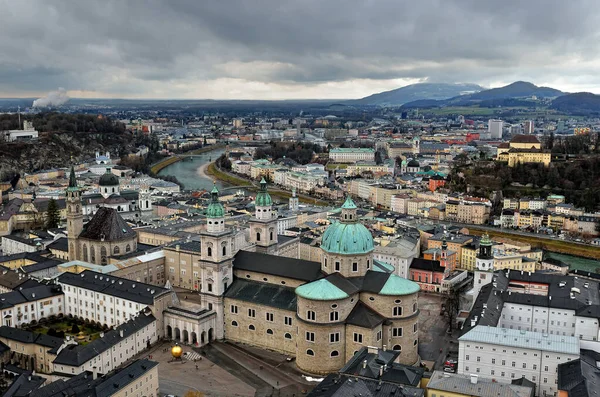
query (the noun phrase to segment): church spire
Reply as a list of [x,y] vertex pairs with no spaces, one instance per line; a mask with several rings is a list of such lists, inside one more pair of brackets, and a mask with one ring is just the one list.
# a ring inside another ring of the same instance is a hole
[[71,166],[69,180],[69,184],[68,188],[72,190],[74,189],[78,189],[77,181],[76,178],[74,168],[75,167]]

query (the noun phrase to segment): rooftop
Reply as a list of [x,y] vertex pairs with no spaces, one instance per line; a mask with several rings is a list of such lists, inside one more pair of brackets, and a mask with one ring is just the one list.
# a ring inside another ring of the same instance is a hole
[[466,395],[475,397],[531,397],[532,391],[530,387],[492,381],[491,379],[475,377],[476,382],[472,382],[471,375],[451,374],[439,371],[434,371],[428,384],[429,391],[444,391],[459,395]]
[[546,351],[577,355],[579,354],[579,339],[575,337],[540,333],[527,331],[478,325],[459,338],[459,342],[475,342],[507,346],[526,349]]

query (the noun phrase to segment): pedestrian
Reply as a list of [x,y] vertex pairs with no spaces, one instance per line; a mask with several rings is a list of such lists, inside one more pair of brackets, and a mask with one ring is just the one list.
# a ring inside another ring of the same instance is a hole
[[199,368],[197,364],[196,365],[196,370],[200,369]]

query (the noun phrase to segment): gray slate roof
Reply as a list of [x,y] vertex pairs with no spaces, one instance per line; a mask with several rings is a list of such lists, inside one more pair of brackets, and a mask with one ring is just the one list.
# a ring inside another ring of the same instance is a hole
[[167,289],[114,276],[104,275],[98,273],[90,270],[86,270],[79,274],[66,272],[61,274],[56,280],[60,283],[82,288],[120,298],[147,305],[153,305],[155,298],[169,292]]
[[305,281],[312,281],[322,277],[321,266],[319,262],[315,262],[278,256],[240,250],[235,256],[233,263],[234,270],[244,270]]
[[[85,345],[71,345],[62,349],[53,362],[55,364],[60,364],[78,367],[93,359],[104,352],[122,341],[131,335],[141,330],[156,320],[154,316],[141,313],[138,316],[122,324],[115,329],[105,333],[103,337],[95,340]],[[119,336],[121,331],[123,331],[123,337]]]
[[131,228],[118,213],[117,210],[106,207],[100,207],[94,216],[85,226],[79,237],[92,240],[119,241],[135,238],[137,234]]
[[438,391],[443,391],[472,396],[483,397],[530,397],[531,393],[531,388],[529,387],[497,382],[492,382],[491,379],[478,379],[476,383],[472,383],[469,375],[455,374],[449,374],[439,371],[434,371],[428,384],[428,388],[431,393]]
[[225,294],[225,297],[254,303],[260,305],[268,306],[296,312],[297,304],[296,295],[293,288],[258,282],[237,278]]

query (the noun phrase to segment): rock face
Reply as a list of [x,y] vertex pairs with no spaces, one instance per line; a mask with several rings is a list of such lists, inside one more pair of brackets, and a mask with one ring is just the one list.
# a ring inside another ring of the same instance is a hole
[[68,133],[40,134],[40,139],[36,141],[11,143],[5,142],[0,142],[0,181],[4,180],[11,175],[29,173],[54,168],[66,167],[72,162],[78,163],[94,158],[96,151],[104,152],[109,151],[113,157],[118,158],[122,155],[130,152],[133,148],[133,140],[131,134],[127,133],[109,133],[101,134],[79,133]]

